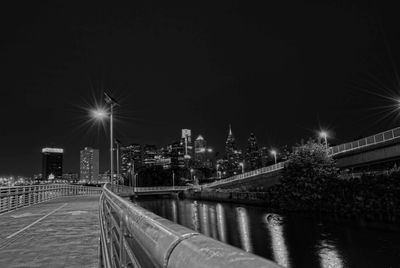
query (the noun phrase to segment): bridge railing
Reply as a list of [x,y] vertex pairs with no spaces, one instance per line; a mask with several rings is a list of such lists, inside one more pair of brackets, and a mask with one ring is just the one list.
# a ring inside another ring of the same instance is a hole
[[119,196],[112,190],[117,189],[112,185],[106,184],[103,189],[103,193],[100,198],[100,220],[101,234],[100,245],[101,253],[101,266],[106,268],[127,267],[173,267],[177,268],[198,267],[248,267],[252,268],[261,267],[277,268],[279,266],[272,262],[202,235],[194,231],[163,218]]
[[134,192],[142,193],[144,192],[148,192],[165,191],[182,191],[187,189],[191,187],[188,186],[161,186],[157,187],[135,187],[133,188]]
[[100,195],[102,191],[102,188],[96,187],[92,187],[75,185],[53,184],[47,184],[45,185],[17,186],[13,187],[0,187],[0,213],[35,204],[54,199],[55,198],[63,196],[82,195]]
[[400,127],[392,129],[371,136],[350,142],[331,147],[329,149],[329,154],[333,156],[334,155],[354,150],[362,148],[373,145],[382,143],[398,138],[400,138]]

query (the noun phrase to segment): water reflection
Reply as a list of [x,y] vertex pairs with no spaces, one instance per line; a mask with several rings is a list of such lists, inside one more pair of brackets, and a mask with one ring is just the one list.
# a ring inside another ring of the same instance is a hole
[[219,237],[219,240],[225,243],[227,243],[226,224],[226,220],[223,206],[222,205],[218,203],[216,206],[217,220],[217,225]]
[[251,241],[250,235],[249,220],[249,219],[246,208],[240,207],[236,208],[236,209],[238,225],[239,225],[239,232],[242,245],[243,249],[248,252],[252,252],[253,251]]
[[290,267],[290,263],[289,260],[287,247],[285,241],[282,223],[282,219],[279,215],[275,214],[266,214],[264,218],[268,230],[271,237],[271,242],[274,260],[276,262],[280,265],[286,267]]
[[201,233],[205,234],[206,236],[210,236],[209,222],[208,213],[208,206],[205,204],[201,204],[200,207],[200,223],[201,223],[200,227]]
[[324,240],[320,240],[318,245],[317,246],[320,262],[322,268],[340,268],[344,267],[343,261],[340,254],[335,245],[333,242],[327,239],[322,239]]
[[164,200],[139,200],[138,203],[143,207],[150,210],[159,215],[226,243],[275,261],[282,266],[294,268],[301,267],[314,268],[369,267],[397,267],[400,262],[399,247],[400,249],[400,231],[398,226],[393,224],[389,229],[385,226],[380,229],[375,226],[373,228],[353,222],[335,221],[329,220],[325,221],[308,216],[291,213],[280,215],[269,213],[263,208],[232,204],[189,200],[162,199]]
[[177,209],[177,200],[172,200],[171,206],[172,212],[172,219],[174,222],[178,222]]
[[199,216],[198,206],[197,201],[194,201],[191,205],[191,217],[193,225],[192,229],[198,232],[200,231],[200,227]]

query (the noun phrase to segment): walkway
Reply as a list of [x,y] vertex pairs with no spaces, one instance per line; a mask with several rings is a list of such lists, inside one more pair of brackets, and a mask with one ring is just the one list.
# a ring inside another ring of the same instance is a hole
[[99,196],[72,196],[59,198],[6,213],[0,215],[0,267],[73,267],[98,267],[99,259],[99,239],[100,235],[98,213]]

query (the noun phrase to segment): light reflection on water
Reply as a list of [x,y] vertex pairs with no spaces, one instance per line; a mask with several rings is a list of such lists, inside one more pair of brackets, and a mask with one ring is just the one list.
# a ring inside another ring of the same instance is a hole
[[239,228],[239,233],[242,246],[243,249],[248,252],[252,252],[253,251],[252,246],[250,235],[249,220],[246,209],[242,207],[237,207],[236,210],[237,220]]
[[393,224],[390,229],[380,228],[370,228],[356,222],[342,221],[336,222],[332,221],[322,221],[313,217],[296,214],[289,214],[281,215],[270,213],[263,208],[232,204],[190,200],[159,199],[157,200],[139,200],[138,203],[143,207],[161,216],[209,236],[242,249],[275,261],[282,266],[291,268],[302,267],[338,268],[345,267],[397,267],[400,262],[400,228]]
[[290,264],[288,255],[288,251],[285,240],[282,223],[282,219],[279,215],[275,214],[266,214],[264,217],[267,228],[271,237],[271,241],[273,254],[273,260],[280,265],[286,267],[290,267]]
[[342,258],[334,243],[333,242],[326,239],[322,239],[324,240],[320,240],[318,246],[317,246],[320,259],[320,263],[322,268],[340,268],[344,267]]

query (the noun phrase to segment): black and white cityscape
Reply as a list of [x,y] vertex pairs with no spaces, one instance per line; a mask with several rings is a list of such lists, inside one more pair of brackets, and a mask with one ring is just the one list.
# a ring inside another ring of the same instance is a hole
[[1,10],[0,68],[2,86],[0,90],[2,122],[0,149],[0,267],[234,267],[292,267],[340,268],[351,267],[400,267],[400,261],[400,33],[397,3],[373,1],[293,1],[255,3],[223,0],[215,2],[168,2],[139,1],[120,3],[51,1],[22,3],[4,3]]

